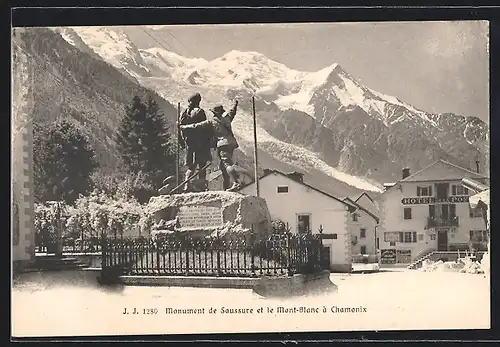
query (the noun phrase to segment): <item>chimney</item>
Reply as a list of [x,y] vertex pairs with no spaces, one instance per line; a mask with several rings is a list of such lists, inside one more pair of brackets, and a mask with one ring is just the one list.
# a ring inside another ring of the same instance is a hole
[[409,168],[405,168],[403,169],[402,170],[402,179],[404,179],[410,176],[410,170]]
[[298,182],[303,183],[303,174],[298,172],[294,172],[287,174],[287,176],[294,180]]

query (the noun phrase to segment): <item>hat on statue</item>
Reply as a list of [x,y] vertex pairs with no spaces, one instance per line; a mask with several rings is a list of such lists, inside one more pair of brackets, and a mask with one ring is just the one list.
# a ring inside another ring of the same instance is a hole
[[221,114],[225,112],[224,108],[222,105],[218,105],[214,107],[209,110],[211,111],[215,114]]
[[200,93],[196,93],[192,95],[188,98],[188,102],[197,101],[201,101],[201,97]]

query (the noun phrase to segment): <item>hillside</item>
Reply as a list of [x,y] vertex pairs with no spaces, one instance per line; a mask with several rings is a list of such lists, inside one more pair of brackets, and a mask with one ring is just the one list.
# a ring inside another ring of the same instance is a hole
[[[108,64],[92,54],[83,51],[69,44],[59,35],[48,29],[38,28],[36,29],[26,29],[22,37],[24,49],[28,55],[33,66],[32,84],[33,112],[31,116],[36,123],[42,125],[50,123],[61,117],[70,117],[89,138],[97,153],[101,166],[106,169],[113,169],[117,163],[116,145],[114,138],[120,121],[125,112],[125,105],[131,101],[134,95],[138,95],[144,98],[151,96],[158,102],[168,124],[175,122],[177,110],[167,101],[154,92],[145,88],[127,77]],[[19,55],[19,48],[14,45],[14,49]]]

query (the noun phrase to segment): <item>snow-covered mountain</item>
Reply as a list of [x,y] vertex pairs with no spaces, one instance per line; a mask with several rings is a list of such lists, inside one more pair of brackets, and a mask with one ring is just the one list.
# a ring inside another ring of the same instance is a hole
[[483,169],[489,166],[489,150],[488,125],[476,117],[467,117],[450,114],[437,115],[420,110],[391,96],[385,95],[363,85],[335,63],[316,72],[296,71],[257,52],[231,51],[211,61],[197,58],[187,58],[159,47],[144,50],[138,49],[125,33],[116,29],[87,27],[83,28],[66,28],[62,35],[66,41],[76,46],[75,34],[91,50],[124,73],[130,75],[146,87],[156,90],[160,95],[173,102],[186,100],[189,95],[198,90],[203,96],[203,107],[210,107],[217,103],[228,104],[231,98],[239,97],[241,108],[240,115],[235,119],[234,128],[243,150],[251,155],[252,145],[251,96],[255,96],[258,121],[258,139],[260,148],[273,158],[307,172],[317,171],[359,189],[379,191],[381,187],[378,182],[398,178],[403,165],[417,170],[440,157],[470,168],[479,155]]

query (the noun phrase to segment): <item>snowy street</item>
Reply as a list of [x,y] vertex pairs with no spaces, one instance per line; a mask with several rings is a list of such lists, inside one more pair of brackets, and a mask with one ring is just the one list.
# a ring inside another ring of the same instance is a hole
[[[370,274],[332,274],[331,279],[338,287],[338,293],[281,300],[261,298],[250,290],[165,287],[128,287],[105,291],[92,285],[70,284],[61,285],[62,277],[54,278],[40,285],[40,276],[36,283],[17,285],[13,291],[13,334],[17,336],[44,335],[129,334],[153,333],[160,334],[179,333],[305,331],[333,331],[431,329],[484,329],[490,326],[490,294],[489,278],[482,275],[463,274],[454,272],[422,272],[404,269]],[[168,312],[182,312],[175,315]]]

